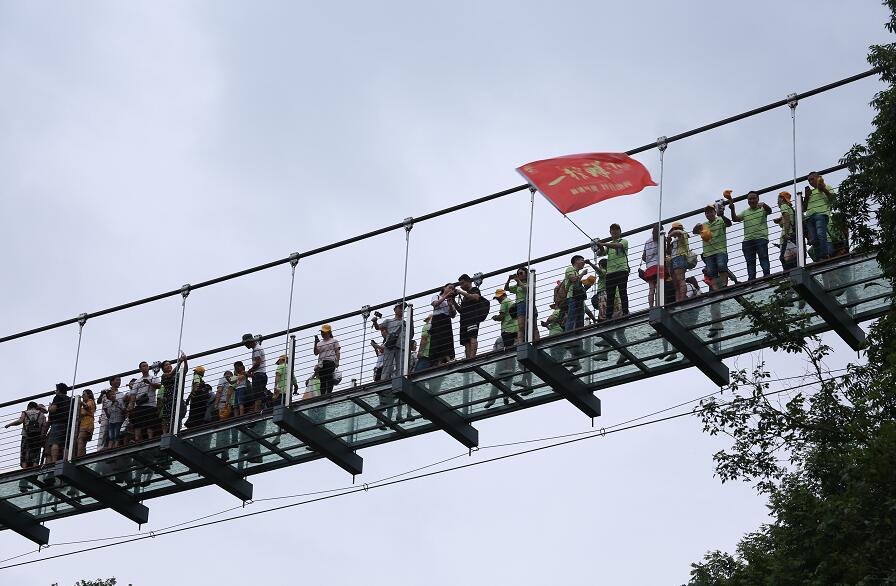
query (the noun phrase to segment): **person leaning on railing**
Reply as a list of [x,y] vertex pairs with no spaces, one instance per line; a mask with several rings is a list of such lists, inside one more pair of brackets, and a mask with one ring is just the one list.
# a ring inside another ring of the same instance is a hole
[[127,396],[129,403],[129,414],[130,426],[133,430],[134,442],[141,442],[145,437],[149,439],[154,437],[155,428],[160,425],[156,406],[157,402],[157,392],[161,385],[159,376],[151,376],[149,372],[149,364],[145,361],[141,361],[138,366],[140,373],[140,379],[131,379],[128,384],[130,390]]
[[667,236],[667,245],[670,249],[671,260],[670,261],[671,275],[676,294],[674,299],[681,300],[687,298],[687,289],[685,279],[686,272],[689,267],[689,260],[692,255],[688,242],[688,235],[681,222],[674,222]]

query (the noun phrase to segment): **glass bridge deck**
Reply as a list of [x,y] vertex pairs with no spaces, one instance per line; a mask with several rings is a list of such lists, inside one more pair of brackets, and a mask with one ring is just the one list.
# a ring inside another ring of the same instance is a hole
[[[411,408],[389,382],[374,383],[295,404],[290,409],[329,442],[345,450],[352,451],[445,428],[445,419],[464,424],[563,399],[564,395],[519,362],[516,349],[506,349],[410,376],[410,382],[448,413],[436,421]],[[673,343],[658,335],[646,310],[621,319],[546,338],[533,345],[539,354],[592,391],[694,366]],[[326,453],[274,423],[271,411],[211,428],[181,432],[179,439],[236,476],[243,477],[320,458]],[[90,473],[88,477],[136,502],[219,482],[204,467],[188,466],[163,447],[158,440],[89,455],[71,464]],[[718,360],[770,345],[765,335],[752,331],[743,314],[743,300],[767,302],[787,276],[781,274],[669,306],[669,315]],[[11,472],[0,477],[0,519],[13,528],[111,507],[92,490],[89,496],[49,468]],[[888,311],[892,291],[873,255],[855,255],[808,267],[808,274],[855,323],[879,317]],[[789,289],[795,302],[791,310],[807,312],[811,317],[805,335],[827,331],[834,327],[807,304],[801,309],[795,289]]]

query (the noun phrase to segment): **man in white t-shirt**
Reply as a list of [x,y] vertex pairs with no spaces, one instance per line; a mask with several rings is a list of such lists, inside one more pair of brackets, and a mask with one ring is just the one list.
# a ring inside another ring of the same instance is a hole
[[383,368],[381,376],[381,380],[389,380],[394,376],[401,375],[401,362],[404,351],[405,324],[403,316],[403,310],[400,303],[394,306],[394,318],[387,319],[380,323],[380,330],[383,336]]
[[262,402],[265,396],[267,380],[265,356],[264,352],[260,345],[260,339],[257,339],[250,334],[245,334],[241,337],[245,347],[252,350],[252,366],[246,370],[246,374],[251,377],[251,383],[250,396],[247,400],[251,406],[251,411],[256,412],[260,411],[262,406]]
[[143,440],[145,435],[147,439],[153,438],[155,429],[158,423],[157,404],[157,392],[161,385],[159,376],[150,375],[149,366],[145,360],[138,364],[140,371],[138,379],[131,379],[128,384],[129,390],[127,394],[127,401],[131,409],[130,420],[134,435],[134,440],[138,442]]

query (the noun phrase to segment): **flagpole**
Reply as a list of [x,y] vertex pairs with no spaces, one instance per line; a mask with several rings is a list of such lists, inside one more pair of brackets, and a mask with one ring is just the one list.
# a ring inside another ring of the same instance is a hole
[[535,188],[530,186],[530,219],[529,236],[528,245],[527,268],[527,275],[531,268],[531,260],[532,244],[533,232],[534,214]]
[[663,177],[664,169],[664,153],[668,145],[667,137],[662,136],[658,138],[656,143],[660,153],[660,169],[659,192],[657,234],[656,248],[657,254],[657,271],[656,275],[657,283],[657,307],[664,307],[664,302],[665,284],[664,280],[665,272],[665,241],[663,233],[662,222]]

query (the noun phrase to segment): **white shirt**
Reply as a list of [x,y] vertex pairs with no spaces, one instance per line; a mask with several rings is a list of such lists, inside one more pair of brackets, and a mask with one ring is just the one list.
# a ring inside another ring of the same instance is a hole
[[[142,404],[145,406],[156,407],[156,389],[154,389],[146,382],[144,382],[144,377],[142,376],[134,382],[128,393],[128,397],[135,397],[136,402],[140,402],[140,397],[144,395],[148,397],[148,402]],[[159,385],[160,383],[160,377],[149,374],[146,378],[154,384]]]
[[336,352],[340,347],[338,341],[333,337],[326,339],[322,339],[317,343],[318,353],[318,364],[321,365],[325,361],[329,361],[336,362]]
[[258,368],[254,372],[265,372],[266,368],[265,356],[264,352],[259,343],[256,342],[255,346],[252,350],[252,355],[253,367],[256,358],[260,358],[260,363]]
[[[449,305],[447,299],[440,304],[434,307],[433,311],[433,315],[437,315],[442,314],[450,316],[450,310]],[[431,305],[437,301],[441,296],[440,294],[434,294],[431,300]]]
[[658,265],[657,254],[657,243],[651,236],[645,243],[644,251],[645,255],[645,260],[647,268],[649,268]]

